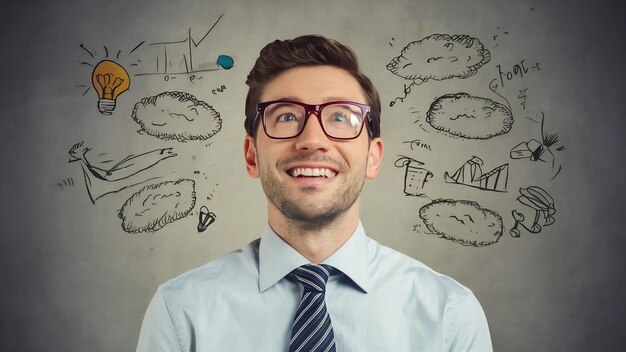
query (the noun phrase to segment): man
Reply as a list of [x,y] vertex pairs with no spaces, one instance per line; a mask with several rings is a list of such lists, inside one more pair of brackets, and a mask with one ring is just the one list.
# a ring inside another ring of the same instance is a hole
[[374,85],[359,70],[356,57],[351,49],[335,41],[319,36],[302,36],[294,39],[270,43],[261,52],[248,78],[249,91],[246,103],[244,154],[248,175],[260,180],[267,198],[268,222],[260,240],[161,285],[147,310],[139,339],[138,351],[490,351],[491,343],[484,313],[471,291],[449,278],[433,271],[419,262],[381,245],[366,236],[359,219],[359,195],[365,180],[375,178],[379,171],[383,149],[380,133],[380,101]]

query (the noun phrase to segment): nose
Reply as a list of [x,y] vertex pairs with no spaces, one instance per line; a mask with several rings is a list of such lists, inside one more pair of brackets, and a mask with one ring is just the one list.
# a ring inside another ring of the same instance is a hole
[[327,150],[329,147],[330,141],[324,132],[321,125],[316,112],[311,112],[309,115],[302,132],[296,139],[296,148],[300,150],[305,149],[316,150],[320,149]]

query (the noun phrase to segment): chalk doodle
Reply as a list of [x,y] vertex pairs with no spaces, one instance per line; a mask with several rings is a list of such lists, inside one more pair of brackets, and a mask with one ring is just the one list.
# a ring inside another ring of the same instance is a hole
[[479,39],[466,35],[433,34],[420,40],[412,42],[402,49],[400,55],[392,59],[386,66],[390,72],[411,82],[404,85],[404,95],[393,100],[389,105],[394,106],[397,101],[403,101],[411,91],[411,88],[432,79],[439,81],[455,78],[465,79],[477,73],[478,69],[488,62],[491,57],[489,50],[485,49]]
[[157,49],[157,54],[151,62],[153,66],[145,72],[136,74],[136,76],[153,75],[162,75],[166,81],[176,78],[176,75],[187,75],[192,82],[196,79],[202,79],[197,74],[206,72],[231,69],[234,65],[234,61],[231,56],[223,54],[218,55],[214,62],[207,62],[197,63],[195,54],[199,51],[206,52],[203,43],[207,42],[209,35],[220,21],[225,14],[221,14],[208,31],[202,35],[198,40],[192,33],[192,27],[189,28],[186,38],[177,40],[149,43],[148,46]]
[[526,108],[526,102],[528,97],[527,94],[528,88],[524,88],[519,90],[518,100],[520,101],[520,104],[525,111]]
[[447,240],[466,246],[480,247],[490,245],[498,242],[503,232],[503,226],[502,219],[499,214],[489,209],[483,208],[476,202],[465,200],[438,199],[420,208],[419,214],[420,217],[431,233]]
[[221,86],[215,89],[212,89],[211,91],[213,95],[218,95],[216,94],[221,93],[225,91],[227,87],[225,85],[221,85]]
[[118,216],[122,221],[122,227],[125,232],[130,233],[153,232],[158,231],[166,225],[170,223],[186,217],[195,206],[195,181],[188,179],[180,179],[176,181],[167,181],[160,183],[146,186],[131,196],[124,204],[119,212]]
[[504,164],[497,167],[488,172],[484,173],[482,171],[483,162],[481,158],[473,156],[451,175],[447,172],[444,173],[444,179],[446,183],[451,183],[460,184],[484,190],[500,192],[506,192],[508,180],[509,166],[508,164]]
[[144,98],[135,105],[131,115],[132,119],[141,126],[139,133],[144,133],[163,140],[175,140],[182,142],[193,140],[207,140],[221,130],[222,123],[219,112],[205,102],[197,99],[191,94],[185,92],[171,91]]
[[438,98],[431,104],[427,114],[426,121],[435,129],[454,136],[470,139],[487,139],[507,133],[511,130],[514,121],[510,109],[503,105],[486,98],[471,96],[466,93],[458,93],[454,94],[447,94]]
[[206,206],[202,206],[200,209],[199,213],[197,231],[200,232],[204,232],[208,227],[210,225],[216,220],[216,215],[212,212],[210,212]]
[[540,63],[536,62],[527,67],[528,64],[524,61],[527,60],[521,60],[519,64],[515,64],[510,71],[502,69],[501,65],[495,65],[498,70],[498,75],[500,83],[500,87],[504,87],[506,82],[516,79],[523,79],[528,73],[531,70],[541,71]]
[[[494,41],[494,48],[498,47],[498,42],[500,35],[501,34],[496,34],[492,36],[492,40]],[[502,34],[505,35],[509,35],[509,32],[507,31],[502,31]],[[501,27],[498,26],[497,29],[499,32],[501,29]]]
[[80,162],[84,177],[87,190],[92,203],[104,196],[111,193],[116,193],[120,191],[156,178],[145,177],[142,172],[154,166],[158,163],[166,159],[172,158],[178,155],[173,153],[171,148],[158,149],[136,155],[131,154],[117,161],[110,158],[107,153],[101,153],[96,155],[92,158],[87,155],[93,148],[83,146],[84,142],[74,144],[69,152],[70,158],[68,162]]
[[401,168],[405,168],[404,187],[404,191],[405,195],[420,197],[424,195],[422,191],[427,181],[433,176],[432,172],[422,167],[424,163],[406,156],[402,156],[395,161],[395,166]]
[[411,150],[421,149],[425,150],[432,151],[432,149],[431,145],[421,141],[420,139],[413,139],[415,140],[406,141],[402,142],[410,145]]
[[75,185],[74,179],[71,177],[64,179],[56,184],[61,190],[63,190],[67,187],[74,187]]
[[[520,143],[511,149],[510,156],[513,159],[528,159],[531,161],[538,161],[547,162],[553,170],[552,181],[562,171],[562,165],[558,162],[554,153],[551,149],[559,140],[558,133],[544,133],[544,124],[545,116],[543,112],[541,112],[541,141],[534,139],[530,139],[529,141]],[[556,151],[561,151],[565,149],[564,145],[555,148]],[[531,119],[533,122],[538,122],[532,119]]]
[[[86,95],[92,88],[96,91],[98,98],[97,106],[100,113],[104,115],[112,115],[115,108],[118,96],[128,90],[131,82],[130,75],[120,61],[129,61],[129,56],[143,44],[143,42],[134,47],[126,56],[122,56],[122,51],[118,50],[114,58],[110,56],[109,49],[104,45],[104,59],[100,59],[97,65],[94,61],[100,56],[95,49],[88,49],[84,44],[80,44],[80,48],[90,56],[89,61],[84,61],[80,64],[93,67],[90,77],[90,85],[83,84],[76,86],[79,88],[87,87],[84,91],[82,95]],[[137,66],[139,61],[133,62],[130,58],[131,62],[128,66]]]
[[[526,188],[519,188],[520,195],[517,199],[518,202],[526,206],[525,209],[516,209],[511,212],[515,222],[514,226],[510,230],[510,236],[517,238],[521,237],[520,227],[531,233],[537,233],[541,232],[543,226],[548,226],[554,223],[555,219],[553,216],[556,212],[554,200],[545,190],[537,186],[530,186]],[[526,221],[527,215],[530,222]],[[525,215],[523,214],[528,211],[530,212]]]
[[111,115],[113,110],[115,109],[117,97],[121,94],[129,89],[130,85],[130,78],[128,73],[122,66],[115,62],[110,60],[104,60],[97,64],[92,73],[92,84],[97,93],[99,98],[98,103],[99,112],[105,115]]

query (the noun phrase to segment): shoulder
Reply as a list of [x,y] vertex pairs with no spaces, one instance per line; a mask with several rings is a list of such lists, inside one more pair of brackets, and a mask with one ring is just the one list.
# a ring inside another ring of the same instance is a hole
[[257,285],[258,279],[258,254],[259,238],[241,249],[236,250],[194,269],[188,271],[160,285],[159,290],[166,300],[178,298],[190,298],[190,296],[208,294],[231,289],[235,290],[242,285],[251,284]]
[[450,300],[455,299],[465,300],[472,295],[471,291],[466,287],[454,279],[444,274],[438,272],[416,259],[383,245],[368,237],[368,249],[373,272],[370,274],[374,277],[384,278],[385,281],[396,282],[406,288],[410,287],[419,288],[420,293],[425,293]]
[[436,271],[419,261],[370,239],[368,246],[372,271],[371,275],[375,280],[375,289],[380,296],[393,297],[395,302],[403,306],[403,311],[415,317],[429,317],[430,321],[426,321],[443,329],[447,349],[466,351],[472,350],[491,351],[491,342],[487,320],[480,304],[471,290],[452,278]]

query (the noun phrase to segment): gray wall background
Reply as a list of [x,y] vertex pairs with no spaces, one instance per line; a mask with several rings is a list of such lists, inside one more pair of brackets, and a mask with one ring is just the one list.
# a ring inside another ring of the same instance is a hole
[[[625,345],[624,220],[624,7],[617,2],[551,1],[238,1],[26,2],[1,5],[2,81],[0,115],[2,119],[1,292],[0,346],[2,350],[47,351],[133,351],[144,311],[158,284],[258,238],[265,220],[265,200],[259,184],[246,176],[242,157],[244,80],[262,46],[271,40],[311,33],[323,34],[350,45],[360,57],[362,68],[378,86],[383,103],[384,166],[380,178],[365,185],[362,219],[370,236],[417,259],[471,287],[481,302],[489,320],[496,351],[566,351],[615,350]],[[70,147],[83,140],[94,160],[102,152],[113,160],[161,148],[172,148],[177,155],[141,173],[147,177],[163,177],[156,183],[184,178],[195,181],[196,205],[188,215],[156,231],[130,234],[123,230],[117,213],[139,186],[103,197],[91,204],[79,162],[68,163]],[[403,93],[403,84],[412,83],[390,73],[385,67],[409,43],[434,34],[466,34],[479,39],[490,52],[492,59],[467,79],[431,80],[415,87],[403,102],[390,107],[388,103]],[[465,92],[505,104],[488,86],[499,75],[498,66],[506,73],[522,61],[541,66],[504,82],[497,92],[508,99],[515,121],[509,133],[486,140],[454,139],[423,124],[432,100],[447,93]],[[139,126],[130,118],[135,102],[168,91],[186,91],[219,111],[223,126],[218,134],[205,141],[169,141],[138,133]],[[419,216],[420,208],[438,197],[475,201],[501,215],[504,229],[498,241],[488,246],[464,246],[432,234]],[[152,70],[157,55],[151,43],[185,40],[190,27],[197,41],[224,15],[194,53],[197,67],[215,69],[217,55],[224,54],[234,58],[235,67],[200,73],[192,82],[186,74],[134,76]],[[111,117],[98,112],[93,88],[83,95],[90,85],[91,65],[106,57],[106,48],[131,74],[131,89],[120,96]],[[523,230],[519,238],[509,236],[520,187],[539,186],[555,198],[555,223],[535,234]],[[484,172],[509,162],[508,192],[491,192],[443,182],[443,171],[453,172],[472,155],[481,155]],[[543,111],[546,132],[557,132],[562,151],[552,150],[562,170],[555,178],[549,163],[509,159],[509,150],[519,143],[542,135],[536,120]],[[403,190],[404,169],[393,165],[401,154],[420,161],[435,176],[424,185],[424,197],[406,196]],[[196,232],[199,211],[204,204],[218,219],[203,233]],[[429,148],[405,142],[418,139]],[[520,95],[526,89],[525,108]]]

